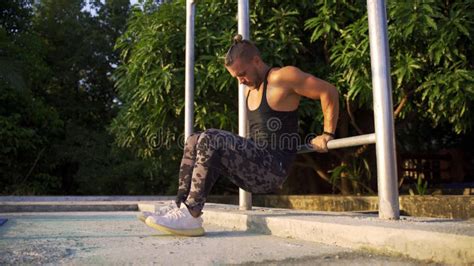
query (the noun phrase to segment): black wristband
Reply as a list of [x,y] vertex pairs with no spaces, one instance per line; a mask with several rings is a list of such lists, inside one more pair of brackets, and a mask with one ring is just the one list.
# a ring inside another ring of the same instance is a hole
[[334,138],[335,138],[335,134],[328,132],[324,131],[323,133],[324,135],[328,135]]

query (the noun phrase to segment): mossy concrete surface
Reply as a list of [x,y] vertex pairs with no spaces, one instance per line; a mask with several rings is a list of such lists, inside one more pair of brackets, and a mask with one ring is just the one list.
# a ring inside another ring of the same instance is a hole
[[439,217],[443,218],[466,219],[474,218],[474,196],[468,196],[441,195],[437,196],[400,196],[400,209],[404,211],[407,215],[421,217]]
[[[342,196],[332,195],[328,196],[312,195],[253,195],[253,205],[263,207],[287,208],[291,209],[321,211],[350,212],[356,211],[369,212],[378,212],[378,196]],[[474,196],[468,195],[438,195],[434,196],[400,196],[399,199],[401,213],[408,216],[425,217],[450,218],[455,219],[469,219],[474,218]],[[238,196],[212,196],[208,199],[211,202],[229,204],[238,204]]]

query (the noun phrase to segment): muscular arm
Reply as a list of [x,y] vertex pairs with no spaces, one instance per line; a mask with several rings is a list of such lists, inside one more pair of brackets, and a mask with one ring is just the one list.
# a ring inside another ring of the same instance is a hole
[[287,88],[292,89],[294,93],[304,96],[311,99],[320,100],[324,117],[324,131],[327,132],[334,133],[336,129],[339,112],[339,95],[337,89],[331,84],[323,80],[317,78],[296,68],[296,67],[289,66],[283,68],[278,71],[278,76],[276,77],[281,85]]

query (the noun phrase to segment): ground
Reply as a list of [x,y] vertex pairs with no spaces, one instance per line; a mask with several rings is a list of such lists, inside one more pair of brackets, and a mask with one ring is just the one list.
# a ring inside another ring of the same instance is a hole
[[206,236],[193,238],[168,235],[147,227],[136,219],[136,212],[55,212],[51,213],[0,213],[0,218],[7,218],[8,222],[0,227],[0,264],[43,264],[47,263],[60,264],[117,264],[129,263],[138,264],[149,263],[170,265],[183,264],[210,265],[220,264],[273,265],[289,264],[310,265],[426,265],[426,262],[421,262],[411,259],[378,255],[367,252],[356,251],[336,246],[259,234],[213,226],[206,226]]

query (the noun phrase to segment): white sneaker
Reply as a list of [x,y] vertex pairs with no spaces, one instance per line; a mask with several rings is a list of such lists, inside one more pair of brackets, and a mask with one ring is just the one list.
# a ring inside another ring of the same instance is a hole
[[169,212],[170,210],[174,209],[178,209],[175,202],[173,200],[172,202],[168,202],[167,205],[159,207],[159,208],[155,210],[155,212],[144,211],[139,213],[137,216],[137,218],[141,221],[145,223],[145,220],[151,215],[156,215],[160,216],[165,214]]
[[171,210],[166,214],[161,216],[155,215],[151,215],[146,219],[145,223],[149,226],[155,229],[166,232],[178,235],[189,236],[202,236],[205,232],[202,226],[203,221],[201,217],[196,218],[192,216],[186,206],[183,204],[178,210],[178,208]]

